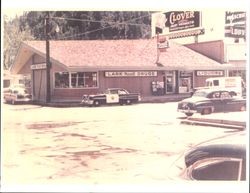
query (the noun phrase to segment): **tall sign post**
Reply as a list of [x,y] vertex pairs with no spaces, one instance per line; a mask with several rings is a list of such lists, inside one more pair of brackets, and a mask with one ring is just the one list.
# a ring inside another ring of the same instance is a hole
[[45,31],[46,35],[45,33],[46,43],[46,103],[49,103],[51,100],[51,95],[50,78],[50,70],[51,66],[50,59],[50,50],[49,33],[50,29],[49,22],[49,12],[47,12],[45,20],[45,29],[46,27]]

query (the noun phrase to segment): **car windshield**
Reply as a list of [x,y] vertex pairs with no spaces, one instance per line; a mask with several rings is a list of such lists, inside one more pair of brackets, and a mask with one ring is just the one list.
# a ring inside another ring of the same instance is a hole
[[193,96],[200,97],[206,97],[207,96],[207,92],[203,91],[196,91],[193,95]]

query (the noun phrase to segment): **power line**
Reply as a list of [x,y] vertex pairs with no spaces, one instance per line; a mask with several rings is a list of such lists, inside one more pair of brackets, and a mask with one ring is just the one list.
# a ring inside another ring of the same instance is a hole
[[[75,37],[91,33],[98,31],[99,31],[113,27],[117,25],[117,23],[114,24],[106,27],[104,27],[97,29],[89,31],[84,32],[82,33],[69,36],[67,36],[63,37],[63,39]],[[130,19],[124,22],[122,23],[124,23],[140,19],[146,17],[151,16],[151,14],[148,14],[135,18]]]
[[69,20],[74,21],[80,21],[85,22],[87,21],[95,23],[105,23],[117,25],[135,25],[139,26],[144,25],[148,25],[146,24],[138,24],[134,23],[120,22],[104,21],[98,21],[94,20],[82,19],[72,18],[56,17],[50,17],[53,19]]

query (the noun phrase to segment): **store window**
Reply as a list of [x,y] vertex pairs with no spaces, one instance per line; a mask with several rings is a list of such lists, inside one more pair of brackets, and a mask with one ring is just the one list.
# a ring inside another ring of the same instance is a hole
[[71,86],[74,87],[84,87],[84,73],[82,72],[78,72],[76,73],[71,73]]
[[55,88],[78,88],[93,87],[97,87],[97,72],[71,72],[73,73],[65,72],[59,72],[55,73]]
[[59,73],[55,73],[55,88],[69,88],[69,72],[57,72]]
[[84,75],[84,79],[85,87],[97,87],[97,73],[95,72],[85,72]]

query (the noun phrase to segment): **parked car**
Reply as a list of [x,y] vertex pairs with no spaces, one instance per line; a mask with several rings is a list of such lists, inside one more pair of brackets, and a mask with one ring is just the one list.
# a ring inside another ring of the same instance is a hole
[[7,88],[4,89],[4,99],[6,103],[17,104],[15,103],[27,102],[31,102],[32,100],[32,95],[28,93],[27,89],[24,86],[20,85],[12,85],[11,87]]
[[170,179],[181,180],[193,180],[226,181],[246,181],[246,136],[245,132],[236,132],[238,133],[229,134],[225,136],[220,137],[201,143],[185,153],[177,159],[169,170],[169,174],[168,175]]
[[105,104],[122,104],[120,105],[126,104],[130,104],[139,102],[141,99],[141,98],[139,93],[129,93],[126,89],[120,88],[108,88],[105,92],[101,94],[91,95],[83,95],[81,103],[85,105],[92,106],[99,106]]
[[213,89],[200,89],[202,90],[197,90],[192,96],[192,97],[187,98],[178,103],[178,107],[176,111],[184,113],[188,116],[192,116],[194,113],[209,114],[215,112],[220,112],[241,111],[245,111],[246,109],[246,99],[239,96],[231,96],[229,91]]

